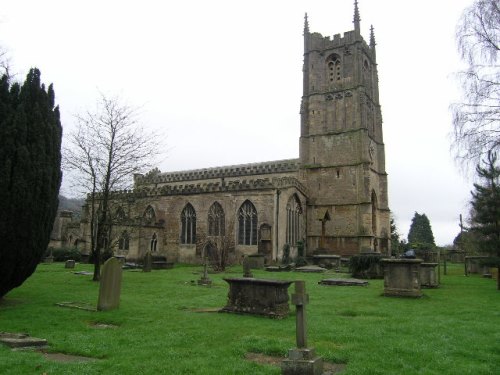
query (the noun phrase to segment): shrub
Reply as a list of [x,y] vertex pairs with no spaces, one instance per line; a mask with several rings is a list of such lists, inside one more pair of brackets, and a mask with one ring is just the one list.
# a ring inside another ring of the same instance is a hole
[[378,278],[382,276],[380,270],[380,261],[383,257],[379,254],[361,254],[351,256],[349,260],[349,270],[353,277],[364,278]]
[[80,252],[76,249],[72,248],[58,248],[52,250],[52,254],[54,258],[54,261],[59,262],[63,262],[69,260],[81,261],[81,256]]

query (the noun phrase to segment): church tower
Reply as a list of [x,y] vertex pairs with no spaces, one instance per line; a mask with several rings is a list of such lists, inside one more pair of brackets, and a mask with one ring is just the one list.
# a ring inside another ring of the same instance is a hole
[[388,206],[387,178],[383,138],[381,108],[379,101],[378,78],[374,30],[372,26],[368,45],[360,34],[360,17],[357,0],[354,5],[354,30],[335,35],[331,38],[309,30],[307,14],[305,18],[304,37],[303,93],[301,107],[300,168],[300,179],[308,190],[307,215],[307,247],[310,254],[315,251],[340,255],[349,255],[370,251],[390,253],[390,214]]

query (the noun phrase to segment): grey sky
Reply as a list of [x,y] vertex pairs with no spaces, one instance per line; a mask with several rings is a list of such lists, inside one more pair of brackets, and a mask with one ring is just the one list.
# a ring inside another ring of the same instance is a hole
[[[256,0],[249,2],[234,0],[151,1],[115,1],[0,0],[0,45],[8,49],[14,69],[21,80],[32,65],[41,69],[43,82],[53,82],[66,135],[75,124],[73,115],[93,106],[100,91],[112,95],[119,94],[132,105],[141,107],[144,126],[163,131],[167,138],[168,156],[158,167],[163,171],[179,170],[292,158],[298,157],[299,110],[302,88],[303,16],[308,11],[310,31],[331,35],[352,29],[353,0],[306,1]],[[450,156],[448,135],[451,129],[450,103],[459,97],[458,85],[453,75],[461,66],[455,46],[454,31],[459,15],[472,0],[360,0],[361,32],[368,40],[370,24],[375,28],[386,155],[386,169],[389,175],[389,203],[400,232],[406,236],[414,212],[425,213],[430,219],[437,245],[450,244],[458,231],[458,215],[466,212],[472,184],[460,175]],[[63,194],[72,195],[65,184]]]

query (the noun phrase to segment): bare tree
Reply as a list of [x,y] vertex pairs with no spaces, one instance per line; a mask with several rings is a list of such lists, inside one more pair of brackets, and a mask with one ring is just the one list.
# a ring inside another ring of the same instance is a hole
[[95,110],[76,116],[78,124],[77,130],[69,135],[69,144],[64,150],[64,168],[72,173],[74,185],[78,186],[84,191],[88,193],[87,203],[89,207],[90,234],[91,240],[91,254],[94,261],[94,273],[93,280],[99,280],[102,257],[102,250],[110,250],[111,246],[110,238],[113,224],[111,195],[113,191],[130,187],[133,175],[144,171],[152,167],[156,157],[162,152],[162,139],[155,133],[147,132],[139,125],[138,110],[126,104],[118,97],[109,98],[102,93]]
[[231,256],[234,252],[235,248],[235,242],[234,223],[231,221],[228,225],[227,230],[220,234],[213,236],[206,235],[206,234],[200,231],[197,235],[197,242],[196,240],[197,251],[203,258],[207,258],[213,270],[217,272],[223,272],[231,263]]
[[456,161],[467,170],[478,163],[489,151],[496,151],[500,144],[500,67],[497,62],[500,48],[500,2],[496,0],[475,0],[473,4],[465,10],[457,26],[456,37],[459,52],[462,58],[468,65],[468,69],[459,73],[464,96],[462,101],[451,106],[453,118],[453,135],[452,148]]
[[0,46],[0,76],[6,75],[9,78],[11,78],[10,61],[10,59],[8,55],[6,50]]

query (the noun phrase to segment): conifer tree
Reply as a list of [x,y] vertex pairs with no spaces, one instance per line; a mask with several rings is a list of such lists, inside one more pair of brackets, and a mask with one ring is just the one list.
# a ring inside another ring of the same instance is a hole
[[481,184],[475,182],[474,187],[475,191],[472,192],[472,230],[476,235],[476,244],[481,252],[489,254],[488,265],[497,267],[499,271],[499,276],[497,280],[497,289],[500,290],[500,183],[500,169],[497,163],[497,158],[496,153],[489,151],[487,157],[483,163],[486,167],[477,166],[476,171],[480,179],[485,181]]
[[408,235],[408,241],[410,248],[430,250],[435,247],[435,242],[431,226],[429,220],[425,214],[418,214],[418,212],[415,212],[410,229]]
[[7,74],[0,77],[0,138],[2,142],[0,149],[0,249],[0,298],[12,289],[19,286],[33,273],[47,248],[57,209],[58,195],[61,179],[61,156],[60,152],[62,132],[58,107],[54,107],[54,92],[51,84],[47,90],[40,80],[40,70],[31,68],[22,86],[17,83],[11,85]]

